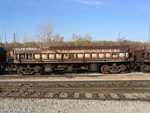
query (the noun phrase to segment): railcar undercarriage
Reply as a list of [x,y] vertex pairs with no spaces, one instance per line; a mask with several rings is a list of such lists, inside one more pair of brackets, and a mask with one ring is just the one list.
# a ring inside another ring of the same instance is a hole
[[84,64],[86,63],[82,63],[80,64],[39,64],[41,65],[37,64],[26,64],[18,65],[17,72],[20,75],[40,75],[44,72],[52,73],[53,71],[60,70],[60,69],[70,71],[68,72],[75,70],[87,70],[89,72],[101,72],[105,74],[121,73],[125,73],[129,71],[128,66],[129,68],[129,64],[127,63],[96,63],[88,64],[90,63]]

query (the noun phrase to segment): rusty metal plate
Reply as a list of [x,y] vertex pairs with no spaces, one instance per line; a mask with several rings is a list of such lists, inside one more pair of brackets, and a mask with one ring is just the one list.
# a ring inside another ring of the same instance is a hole
[[45,48],[40,48],[43,50],[84,50],[89,49],[87,50],[100,49],[121,49],[128,50],[129,48],[129,46],[65,46],[67,47],[63,46],[64,47],[60,46],[51,46],[53,47]]
[[91,53],[106,52],[128,52],[129,50],[129,46],[80,46],[72,47],[74,46],[68,47],[70,46],[66,47],[53,47],[55,46],[48,48],[41,48],[42,51],[40,52],[45,53]]

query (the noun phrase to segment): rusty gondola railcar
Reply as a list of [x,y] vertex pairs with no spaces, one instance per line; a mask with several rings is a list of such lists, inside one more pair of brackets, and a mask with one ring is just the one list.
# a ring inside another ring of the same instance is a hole
[[43,71],[50,72],[59,68],[61,68],[66,69],[70,71],[76,69],[87,69],[90,71],[100,71],[103,73],[117,73],[126,72],[128,69],[130,65],[130,60],[129,46],[84,46],[80,47],[79,46],[75,47],[60,47],[40,48],[36,47],[26,48],[14,48],[14,64],[15,62],[18,68],[16,73],[23,74],[41,74]]

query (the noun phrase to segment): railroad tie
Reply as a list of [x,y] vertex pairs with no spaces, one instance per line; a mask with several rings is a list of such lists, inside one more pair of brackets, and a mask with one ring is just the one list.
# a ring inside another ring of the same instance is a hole
[[74,98],[74,92],[72,93],[68,93],[67,99],[68,98]]
[[44,96],[44,97],[51,98],[54,96],[54,92],[47,92]]
[[99,94],[93,94],[92,97],[94,99],[99,99]]
[[107,93],[103,95],[106,97],[104,98],[108,99],[112,99],[112,96],[108,93]]
[[121,98],[119,99],[126,99],[126,97],[121,93],[116,94]]
[[79,99],[85,99],[86,97],[85,98],[85,93],[79,93]]
[[61,92],[59,96],[59,98],[67,98],[68,97],[68,93],[64,92]]
[[60,92],[56,92],[56,94],[55,92],[52,98],[59,98]]

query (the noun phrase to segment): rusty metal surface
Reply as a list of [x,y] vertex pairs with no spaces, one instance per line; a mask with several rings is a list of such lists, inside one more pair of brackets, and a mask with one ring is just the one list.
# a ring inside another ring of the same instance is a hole
[[129,46],[73,46],[75,47],[71,46],[69,47],[55,47],[45,48],[41,48],[41,53],[92,53],[96,52],[94,53],[101,52],[128,52],[129,50]]
[[50,64],[48,63],[54,64],[52,63],[61,64],[67,63],[74,64],[81,64],[85,63],[83,64],[88,63],[104,63],[108,62],[106,63],[117,62],[115,63],[119,62],[123,62],[121,63],[125,62],[129,62],[129,60],[123,59],[101,59],[97,60],[93,59],[94,60],[90,59],[92,60],[88,59],[90,60],[86,59],[88,60],[81,60],[83,59],[77,60],[66,60],[62,61],[62,60],[55,59],[53,60],[20,60],[15,63],[24,64],[24,63],[27,64]]
[[150,50],[150,46],[145,46],[142,48]]
[[144,62],[150,62],[150,46],[146,46],[142,48],[144,48],[144,56],[143,54],[144,60],[143,58]]
[[142,64],[143,60],[144,50],[143,49],[141,50],[135,50],[134,53],[136,57],[136,62],[141,62]]
[[[42,48],[19,48],[15,49],[15,63],[22,65],[24,64],[28,65],[32,64],[36,65],[41,64],[39,65],[50,64],[57,64],[55,65],[62,64],[80,64],[95,63],[99,63],[122,62],[129,62],[129,47],[127,46],[85,46],[81,47],[60,47]],[[31,53],[31,59],[28,58],[29,53]],[[21,72],[20,71],[19,67],[17,72]],[[72,59],[72,53],[74,57]],[[52,57],[53,54],[54,58],[50,58]],[[28,72],[28,69],[27,71],[24,72]],[[67,56],[67,57],[64,56],[68,55]],[[23,55],[24,57],[21,56]],[[37,56],[38,54],[38,58]],[[88,58],[87,56],[88,54]]]
[[[65,50],[61,49],[63,50],[42,50],[41,53],[94,53],[101,52],[99,53],[104,52],[124,52],[119,49],[86,49],[82,50],[81,48],[81,50],[77,50],[73,49],[72,51],[72,49],[68,50],[70,49],[67,50],[63,49]],[[127,52],[127,51],[126,50],[126,52]]]
[[6,51],[6,49],[2,47],[0,47],[0,51]]
[[121,49],[128,50],[129,48],[129,46],[65,46],[67,47],[63,46],[64,47],[60,46],[51,46],[53,47],[45,48],[40,48],[43,50],[85,50],[89,49],[87,50],[100,49]]
[[4,48],[0,48],[0,62],[6,62],[6,53],[8,51]]
[[14,48],[15,53],[19,53],[30,52],[38,52],[42,51],[44,53],[53,53],[58,52],[56,53],[60,52],[59,53],[65,52],[64,53],[72,52],[70,53],[78,53],[93,52],[128,52],[129,48],[129,46],[70,46],[64,47],[66,46],[61,47],[60,45],[60,47],[56,46],[51,46],[53,47],[46,48],[30,47],[24,47],[18,48]]

